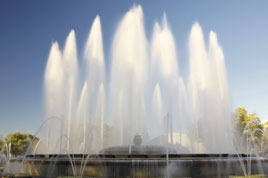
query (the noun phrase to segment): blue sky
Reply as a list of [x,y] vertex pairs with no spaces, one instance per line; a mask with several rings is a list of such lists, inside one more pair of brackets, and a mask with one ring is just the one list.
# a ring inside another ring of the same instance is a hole
[[72,28],[76,31],[78,51],[80,57],[94,17],[99,14],[101,18],[106,61],[109,65],[109,58],[111,42],[118,23],[124,14],[135,4],[141,4],[144,12],[147,37],[150,41],[154,22],[161,19],[164,11],[166,13],[176,41],[181,75],[186,75],[188,71],[188,56],[187,41],[191,27],[195,21],[199,22],[203,29],[206,40],[210,30],[215,31],[224,51],[233,107],[245,106],[249,112],[256,112],[263,121],[268,119],[268,12],[268,1],[264,0],[252,1],[239,0],[233,1],[206,1],[176,0],[166,1],[156,0],[134,1],[127,0],[117,1],[69,1],[65,0],[51,1],[41,1],[29,0],[25,1],[1,0],[0,5],[0,134],[5,135],[16,130],[34,133],[42,123],[42,98],[43,76],[48,55],[52,42],[57,39],[62,49],[66,37]]

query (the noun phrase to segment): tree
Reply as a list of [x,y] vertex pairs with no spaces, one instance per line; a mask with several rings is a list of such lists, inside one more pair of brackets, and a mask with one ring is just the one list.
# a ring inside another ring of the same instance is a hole
[[0,152],[1,152],[4,146],[4,141],[3,143],[2,139],[0,139]]
[[11,154],[14,155],[21,155],[25,154],[25,153],[27,149],[30,145],[31,141],[34,139],[33,144],[34,145],[38,142],[38,138],[33,139],[35,138],[34,137],[32,134],[26,134],[18,132],[13,133],[15,134],[10,134],[5,138],[5,142],[9,145],[11,142]]
[[253,136],[257,138],[258,140],[262,138],[263,134],[263,129],[264,129],[262,124],[259,118],[256,113],[250,113],[252,114],[248,114],[248,117],[245,119],[244,123],[246,127],[249,127],[244,129],[248,129],[252,132]]
[[253,141],[258,142],[262,139],[263,133],[263,125],[262,125],[260,120],[256,113],[254,113],[248,114],[245,108],[246,107],[239,107],[236,109],[235,120],[235,128],[237,135],[237,137],[243,140],[244,141],[252,140]]
[[244,120],[245,121],[247,117],[247,112],[245,108],[243,107],[239,107],[236,109],[235,118],[235,128],[237,135],[237,136],[241,137],[243,133],[245,125],[245,124]]

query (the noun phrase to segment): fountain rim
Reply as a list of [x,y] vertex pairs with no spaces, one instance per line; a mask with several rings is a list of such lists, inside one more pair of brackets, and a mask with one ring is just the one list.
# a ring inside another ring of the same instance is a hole
[[[55,158],[67,158],[70,156],[73,158],[86,158],[84,157],[93,158],[101,158],[105,159],[105,158],[109,159],[114,158],[172,158],[221,158],[249,158],[247,157],[256,158],[261,156],[243,153],[239,154],[219,153],[206,154],[202,153],[192,154],[175,154],[171,153],[171,154],[160,153],[156,154],[154,153],[150,154],[146,153],[147,154],[139,153],[128,153],[130,154],[122,153],[112,153],[92,154],[73,154],[69,153],[71,154],[30,154],[25,156],[26,160],[28,158]],[[17,158],[12,158],[15,159],[19,159]]]
[[140,165],[152,165],[156,164],[166,166],[167,162],[172,164],[179,165],[184,165],[188,166],[195,165],[213,165],[221,163],[226,164],[236,164],[247,163],[250,159],[251,163],[257,163],[260,161],[268,163],[268,158],[263,157],[259,157],[255,155],[241,154],[146,154],[123,154],[119,155],[103,154],[66,154],[38,154],[34,155],[26,155],[25,159],[21,158],[23,157],[10,159],[8,163],[17,162],[23,162],[23,164],[44,165],[56,164],[57,165],[67,165],[74,164],[79,165],[84,164],[90,166],[116,165],[119,164],[128,166],[133,164],[133,161]]

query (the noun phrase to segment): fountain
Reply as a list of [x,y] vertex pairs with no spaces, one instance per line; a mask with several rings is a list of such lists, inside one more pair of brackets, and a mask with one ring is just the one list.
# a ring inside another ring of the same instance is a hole
[[222,48],[219,44],[215,32],[210,32],[208,48],[205,44],[202,29],[196,21],[190,31],[189,42],[189,74],[187,82],[180,74],[175,40],[165,14],[161,23],[156,21],[153,30],[152,39],[149,43],[145,33],[142,7],[134,5],[125,15],[120,22],[114,36],[111,49],[111,64],[107,66],[103,49],[100,16],[96,17],[92,25],[85,48],[83,66],[78,60],[76,48],[76,39],[74,30],[71,31],[66,40],[65,46],[62,53],[57,42],[53,42],[48,58],[44,79],[44,122],[36,134],[40,140],[35,146],[31,145],[24,157],[11,159],[6,168],[6,172],[26,173],[32,177],[86,176],[94,177],[223,177],[234,175],[267,174],[267,160],[256,152],[250,154],[238,151],[234,138],[228,84]]

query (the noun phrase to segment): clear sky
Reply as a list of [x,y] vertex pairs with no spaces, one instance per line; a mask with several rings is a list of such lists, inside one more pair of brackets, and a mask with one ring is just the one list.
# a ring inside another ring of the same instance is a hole
[[135,4],[141,4],[144,12],[147,37],[150,41],[154,21],[162,19],[162,13],[166,12],[168,20],[175,38],[177,47],[180,69],[180,73],[185,76],[188,71],[188,62],[187,41],[191,27],[195,21],[199,22],[203,29],[206,39],[210,30],[215,31],[224,52],[232,100],[232,107],[245,106],[249,112],[256,112],[262,121],[268,120],[268,0],[251,1],[237,0],[214,1],[210,0],[195,1],[187,0],[172,0],[168,1],[156,0],[132,1],[128,0],[114,1],[109,0],[105,1],[95,0],[72,1],[62,0],[53,1],[19,0],[0,0],[0,134],[4,135],[16,131],[30,132],[34,133],[42,123],[42,98],[43,76],[49,51],[53,41],[57,39],[62,49],[66,38],[71,29],[75,29],[77,40],[78,52],[81,56],[89,30],[95,16],[99,14],[101,19],[106,60],[109,66],[109,58],[111,42],[117,25],[122,16]]

